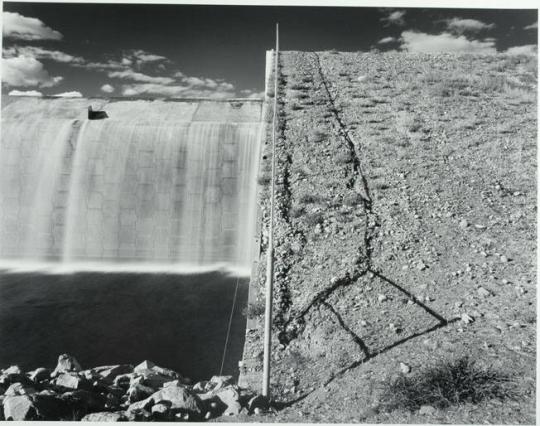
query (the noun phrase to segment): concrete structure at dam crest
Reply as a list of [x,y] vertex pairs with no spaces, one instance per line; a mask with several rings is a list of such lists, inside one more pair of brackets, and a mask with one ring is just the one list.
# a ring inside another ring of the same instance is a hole
[[[246,100],[216,101],[209,100],[175,101],[72,99],[3,98],[2,103],[2,138],[0,146],[0,259],[47,260],[67,262],[83,261],[124,262],[134,261],[197,265],[228,264],[234,267],[250,269],[256,210],[256,180],[262,132],[262,102]],[[87,120],[87,108],[91,105],[95,110],[104,109],[110,118],[100,120]]]

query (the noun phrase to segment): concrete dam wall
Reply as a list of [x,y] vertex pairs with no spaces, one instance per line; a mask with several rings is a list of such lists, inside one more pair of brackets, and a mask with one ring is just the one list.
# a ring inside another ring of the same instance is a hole
[[[256,181],[261,135],[262,101],[195,101],[3,98],[2,103],[2,123],[0,153],[0,261],[53,261],[67,264],[77,262],[159,264],[201,266],[223,264],[249,271],[256,215]],[[87,107],[106,110],[109,119],[87,120]]]

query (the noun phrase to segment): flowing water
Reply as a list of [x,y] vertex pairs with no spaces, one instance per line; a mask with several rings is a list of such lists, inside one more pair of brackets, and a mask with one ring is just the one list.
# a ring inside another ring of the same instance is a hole
[[[23,262],[55,262],[63,265],[92,263],[103,265],[119,264],[195,266],[206,267],[219,264],[249,271],[256,215],[255,188],[262,127],[260,102],[228,102],[102,101],[79,99],[46,99],[22,98],[3,103],[0,151],[0,261]],[[86,120],[86,109],[91,103],[107,111],[109,118],[102,120]]]

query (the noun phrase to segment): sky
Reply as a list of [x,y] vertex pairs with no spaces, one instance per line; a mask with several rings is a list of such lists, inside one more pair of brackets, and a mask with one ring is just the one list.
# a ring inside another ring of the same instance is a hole
[[406,52],[467,52],[487,54],[537,54],[538,11],[533,9],[472,9],[340,7],[249,6],[184,5],[178,4],[108,4],[3,2],[2,23],[2,93],[14,95],[50,95],[94,97],[133,97],[156,98],[206,97],[219,98],[242,97],[261,97],[264,86],[265,51],[273,48],[275,43],[275,23],[280,22],[280,50],[319,51],[333,49],[344,51],[396,50]]

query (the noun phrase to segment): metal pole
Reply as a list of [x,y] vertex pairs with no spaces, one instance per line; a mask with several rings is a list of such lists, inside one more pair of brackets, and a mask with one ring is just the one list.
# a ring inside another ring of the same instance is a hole
[[270,196],[270,217],[266,275],[265,314],[264,343],[263,374],[262,395],[267,398],[271,398],[269,389],[270,381],[270,364],[271,342],[272,312],[273,286],[273,273],[274,253],[273,238],[274,216],[275,178],[276,150],[275,151],[276,137],[277,103],[278,91],[278,70],[279,48],[279,24],[276,24],[276,46],[274,58],[274,79],[274,99],[272,129],[272,160]]

